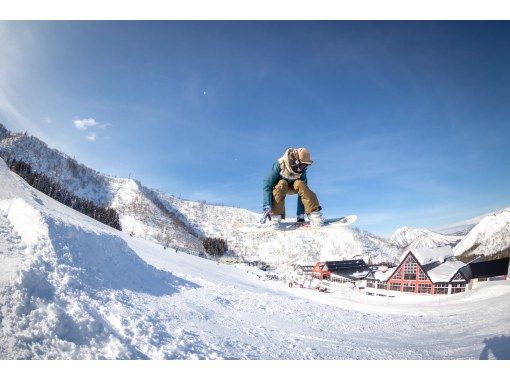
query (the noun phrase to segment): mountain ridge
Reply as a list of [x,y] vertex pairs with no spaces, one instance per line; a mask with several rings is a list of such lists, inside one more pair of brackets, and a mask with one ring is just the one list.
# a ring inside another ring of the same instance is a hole
[[441,234],[428,229],[418,228],[414,228],[405,226],[397,229],[389,238],[389,241],[398,246],[404,249],[421,248],[432,248],[447,245],[454,245],[462,239],[462,236]]

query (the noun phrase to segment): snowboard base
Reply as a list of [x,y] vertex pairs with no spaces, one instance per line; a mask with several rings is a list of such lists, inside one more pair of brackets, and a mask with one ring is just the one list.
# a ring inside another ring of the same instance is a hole
[[309,221],[303,222],[288,222],[282,221],[278,229],[273,228],[269,223],[264,224],[256,223],[247,224],[237,228],[237,231],[248,233],[269,232],[283,232],[292,231],[315,230],[320,229],[341,228],[349,225],[355,222],[357,219],[357,215],[351,215],[339,218],[326,219],[323,226],[312,226]]

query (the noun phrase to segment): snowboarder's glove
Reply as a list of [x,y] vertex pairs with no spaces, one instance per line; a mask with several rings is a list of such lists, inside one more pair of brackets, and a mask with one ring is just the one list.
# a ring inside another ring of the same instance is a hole
[[266,218],[267,219],[271,220],[271,214],[270,216],[271,208],[270,206],[265,206],[263,209],[263,214],[260,220],[260,223],[263,224],[266,222]]

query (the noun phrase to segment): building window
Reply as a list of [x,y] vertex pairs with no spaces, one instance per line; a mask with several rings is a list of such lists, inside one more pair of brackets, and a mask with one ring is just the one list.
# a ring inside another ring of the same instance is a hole
[[463,292],[465,291],[465,284],[452,284],[452,294]]
[[390,283],[390,290],[396,291],[400,291],[400,284],[398,283]]
[[374,281],[372,280],[367,280],[367,287],[374,288]]
[[420,284],[418,290],[419,293],[431,293],[432,291],[432,286],[429,284]]
[[479,278],[478,277],[478,282],[488,281],[487,280],[487,278],[483,277]]
[[408,284],[404,284],[403,289],[404,292],[415,292],[415,284],[407,283]]
[[[350,282],[350,280],[342,277],[340,277],[334,276],[336,277],[331,277],[331,281],[341,283],[345,283]],[[367,281],[367,285],[368,287],[368,282],[370,281]]]
[[454,281],[464,281],[464,279],[460,273],[456,273],[458,274],[451,280]]
[[420,269],[418,269],[418,279],[421,280],[427,280],[427,277],[425,273]]
[[435,294],[448,294],[448,284],[442,283],[435,285]]
[[384,283],[379,282],[378,284],[377,282],[377,289],[382,289],[386,290],[387,289],[387,285]]
[[404,267],[404,279],[408,280],[412,280],[416,279],[416,273],[417,265],[414,259],[410,258],[405,262]]
[[401,276],[401,272],[403,271],[399,270],[400,271],[396,272],[393,278],[396,279],[400,279],[402,278]]

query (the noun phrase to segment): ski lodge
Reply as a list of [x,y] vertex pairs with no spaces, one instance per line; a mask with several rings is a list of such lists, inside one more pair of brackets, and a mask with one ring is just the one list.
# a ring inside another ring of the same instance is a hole
[[362,292],[369,295],[390,296],[395,296],[399,293],[438,294],[454,294],[475,288],[485,281],[503,280],[508,278],[509,266],[509,258],[487,261],[482,261],[483,257],[466,264],[456,259],[450,246],[435,248],[416,248],[405,250],[401,256],[399,265],[393,268],[368,266],[363,259],[336,261],[326,261],[318,262],[314,265],[299,265],[294,268],[294,276],[291,277],[290,286],[297,285],[321,289],[331,290],[335,287],[332,283],[351,283]]
[[345,283],[346,282],[354,282],[365,278],[371,274],[371,270],[362,258],[357,260],[332,261],[318,262],[314,265],[311,273],[314,278],[322,280],[325,279],[335,282]]
[[389,269],[385,272],[374,272],[367,276],[365,293],[372,295],[390,295],[394,292],[420,293],[431,294],[454,294],[475,288],[480,281],[507,279],[508,273],[509,258],[490,261],[474,262],[466,264],[454,258],[452,250],[450,246],[436,248],[419,248],[405,251],[401,257],[400,264],[395,268]]
[[307,275],[312,273],[314,266],[312,265],[305,265],[299,264],[294,267],[294,270],[297,275]]

